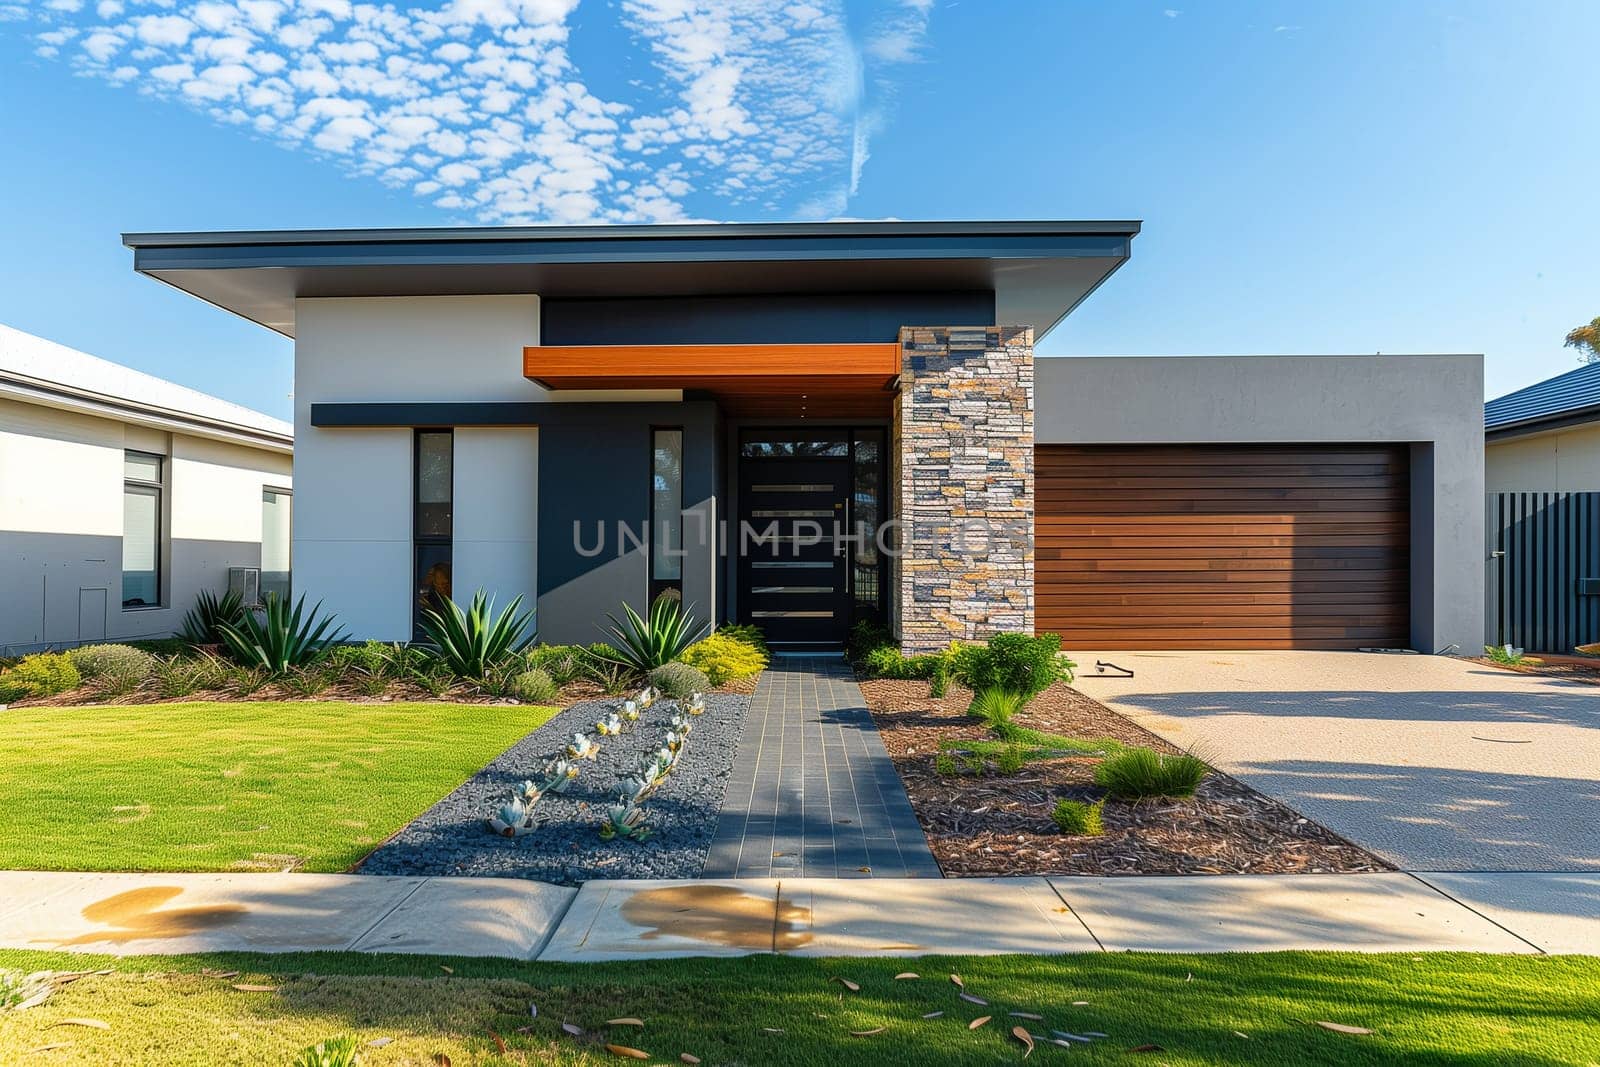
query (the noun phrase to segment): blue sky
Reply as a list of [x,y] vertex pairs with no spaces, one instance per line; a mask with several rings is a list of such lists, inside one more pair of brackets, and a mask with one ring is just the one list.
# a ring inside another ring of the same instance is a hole
[[396,6],[329,0],[0,0],[0,321],[269,412],[289,413],[290,342],[132,273],[120,231],[697,219],[753,221],[817,218],[1142,218],[1132,261],[1040,346],[1043,354],[1485,352],[1490,396],[1576,366],[1561,336],[1600,312],[1599,80],[1592,69],[1600,6],[1591,2],[1081,3],[1058,0],[725,0],[454,0]]

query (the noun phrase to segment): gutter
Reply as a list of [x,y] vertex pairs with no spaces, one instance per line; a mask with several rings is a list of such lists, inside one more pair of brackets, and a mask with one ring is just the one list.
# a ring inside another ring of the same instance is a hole
[[108,419],[290,455],[293,451],[293,435],[271,431],[158,406],[131,401],[0,370],[0,397]]

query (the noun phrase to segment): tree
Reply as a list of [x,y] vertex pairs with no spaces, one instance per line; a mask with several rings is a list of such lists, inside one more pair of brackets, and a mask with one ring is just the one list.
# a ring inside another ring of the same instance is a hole
[[1565,346],[1577,349],[1580,354],[1580,360],[1587,363],[1600,363],[1600,315],[1587,324],[1573,329],[1566,335]]

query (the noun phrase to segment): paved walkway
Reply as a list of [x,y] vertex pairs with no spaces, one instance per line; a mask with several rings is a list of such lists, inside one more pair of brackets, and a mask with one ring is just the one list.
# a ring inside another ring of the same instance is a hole
[[1077,687],[1177,745],[1193,748],[1210,762],[1407,870],[1600,872],[1600,686],[1520,674],[1448,657],[1328,652],[1090,652],[1078,657],[1086,665],[1103,658],[1136,671],[1132,679],[1085,676]]
[[572,961],[766,953],[819,956],[1099,952],[1128,950],[1198,952],[1290,950],[1545,952],[1600,954],[1600,874],[1517,875],[1405,874],[1114,878],[868,879],[789,878],[684,882],[594,881],[577,890],[522,880],[286,874],[100,874],[0,872],[0,947],[128,955],[237,951],[273,952],[346,950]]
[[716,834],[702,874],[706,878],[797,877],[941,877],[941,873],[849,668],[841,660],[777,657],[761,677],[745,722]]

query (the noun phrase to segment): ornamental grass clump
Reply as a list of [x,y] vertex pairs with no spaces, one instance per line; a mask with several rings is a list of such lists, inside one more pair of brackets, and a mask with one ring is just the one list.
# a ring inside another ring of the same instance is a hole
[[1028,698],[1025,694],[1000,687],[988,687],[977,692],[968,708],[968,715],[981,721],[997,735],[1004,737],[1006,731],[1011,725],[1013,717],[1026,706]]
[[538,668],[532,668],[514,675],[509,686],[509,694],[524,704],[546,705],[555,703],[558,697],[558,686],[547,672]]
[[120,644],[100,644],[78,647],[67,654],[83,679],[92,685],[101,696],[122,696],[135,690],[151,675],[156,658],[140,649]]
[[1095,781],[1112,796],[1128,800],[1192,796],[1209,769],[1203,761],[1192,754],[1164,755],[1147,748],[1130,748],[1102,761],[1095,769]]
[[1064,798],[1060,798],[1052,813],[1052,820],[1063,834],[1074,836],[1102,836],[1105,831],[1103,820],[1104,798],[1092,803]]

